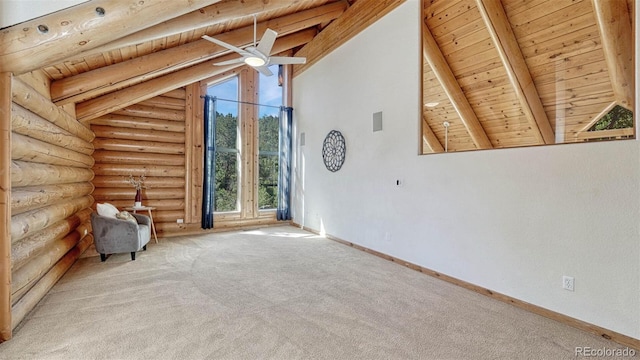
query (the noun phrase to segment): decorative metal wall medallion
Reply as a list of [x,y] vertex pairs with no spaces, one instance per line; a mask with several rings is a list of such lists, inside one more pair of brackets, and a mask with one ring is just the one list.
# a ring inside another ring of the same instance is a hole
[[332,130],[327,135],[323,143],[322,155],[324,163],[327,169],[333,172],[335,172],[339,170],[345,161],[346,147],[345,139],[341,133],[336,130]]

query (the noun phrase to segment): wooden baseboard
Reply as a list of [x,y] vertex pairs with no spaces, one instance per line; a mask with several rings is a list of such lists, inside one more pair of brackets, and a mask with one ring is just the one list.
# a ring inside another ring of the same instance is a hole
[[241,230],[251,230],[269,227],[286,226],[291,225],[291,221],[282,221],[271,220],[259,222],[260,221],[250,222],[252,221],[238,222],[233,224],[229,223],[219,227],[216,227],[214,222],[214,229],[202,229],[200,224],[179,224],[178,230],[173,229],[165,231],[159,231],[158,234],[159,239],[186,236],[191,236],[215,233],[229,232]]
[[[438,272],[368,248],[330,235],[325,235],[326,238],[393,262],[428,275],[475,292],[518,307],[528,311],[593,334],[640,351],[640,339],[636,339],[596,325],[529,303],[473,284]],[[292,222],[292,225],[303,229],[312,233],[319,234],[319,231]]]

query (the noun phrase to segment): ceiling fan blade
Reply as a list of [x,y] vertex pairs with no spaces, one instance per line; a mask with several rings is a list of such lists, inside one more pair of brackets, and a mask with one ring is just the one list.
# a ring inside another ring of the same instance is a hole
[[212,64],[218,66],[219,66],[235,64],[244,62],[244,57],[240,57],[242,58],[238,58],[220,62]]
[[272,64],[305,64],[306,62],[306,57],[283,57],[273,56],[269,58],[269,63]]
[[257,47],[258,52],[259,51],[263,54],[268,57],[270,54],[275,41],[278,35],[274,30],[268,29],[267,29],[263,35]]
[[207,35],[203,35],[202,38],[218,45],[238,53],[243,56],[247,56],[250,53],[248,53],[244,50],[235,46],[219,40],[214,38]]
[[273,74],[267,66],[263,65],[264,66],[257,66],[253,68],[257,70],[261,73],[266,76],[272,76]]

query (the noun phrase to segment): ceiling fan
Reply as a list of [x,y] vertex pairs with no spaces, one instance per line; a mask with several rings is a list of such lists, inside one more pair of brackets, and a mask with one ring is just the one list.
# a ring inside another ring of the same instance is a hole
[[256,18],[254,15],[254,38],[253,45],[243,49],[222,41],[206,35],[202,36],[202,38],[233,51],[241,55],[241,57],[236,59],[221,62],[213,64],[219,66],[239,63],[244,62],[266,76],[274,75],[267,66],[275,64],[302,64],[306,63],[306,57],[292,57],[270,56],[271,50],[278,35],[276,31],[267,28],[259,43],[256,43]]

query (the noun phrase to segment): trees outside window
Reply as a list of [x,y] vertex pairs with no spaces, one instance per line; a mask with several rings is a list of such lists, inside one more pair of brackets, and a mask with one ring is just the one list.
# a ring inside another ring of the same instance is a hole
[[[216,122],[215,143],[216,147],[215,162],[215,201],[214,211],[218,212],[239,211],[239,172],[238,123],[238,104],[234,102],[222,101],[216,101]],[[225,99],[234,100],[238,100],[238,78],[235,77],[231,79],[208,87],[207,91],[208,95],[219,97]]]
[[[262,75],[259,78],[259,103],[266,106],[259,106],[259,128],[258,179],[258,205],[259,209],[273,209],[277,208],[278,177],[278,157],[280,111],[279,107],[282,106],[282,89],[278,84],[278,76],[267,77]],[[269,68],[274,74],[278,74],[278,66],[274,65]]]
[[591,131],[609,130],[616,129],[633,128],[634,125],[633,120],[633,112],[621,106],[617,105],[605,115],[588,130]]
[[[268,215],[259,215],[258,210],[269,210],[277,208],[279,153],[279,134],[280,108],[282,104],[282,89],[279,85],[277,76],[266,77],[262,75],[258,76],[254,69],[248,69],[229,79],[219,80],[207,84],[207,94],[216,98],[215,181],[214,212],[235,212],[224,216],[228,219],[245,219]],[[270,67],[273,74],[278,73],[278,65]],[[256,164],[254,168],[248,164]]]
[[279,138],[278,134],[279,122],[279,116],[269,115],[263,115],[259,121],[259,160],[258,164],[259,168],[259,209],[275,209],[277,205],[278,175],[278,146]]

